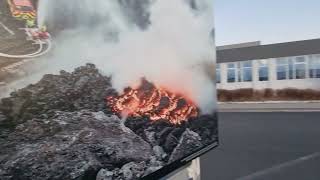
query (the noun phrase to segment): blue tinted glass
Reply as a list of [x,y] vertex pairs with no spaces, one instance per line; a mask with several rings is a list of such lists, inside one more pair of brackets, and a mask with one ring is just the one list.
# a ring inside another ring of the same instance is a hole
[[317,56],[314,56],[314,59],[311,60],[309,66],[309,74],[310,78],[320,78],[320,58],[317,58]]
[[296,61],[297,63],[301,63],[305,62],[305,58],[303,57],[296,57]]
[[221,81],[220,70],[216,70],[216,83],[220,83]]
[[250,61],[246,61],[242,63],[242,66],[245,67],[251,68],[252,66],[252,62]]
[[235,82],[235,69],[228,69],[228,79],[227,77],[228,82]]
[[302,79],[306,78],[306,72],[305,68],[306,68],[305,64],[296,64],[296,79]]
[[264,66],[268,66],[268,64],[267,60],[260,60],[259,63],[259,67]]
[[288,64],[288,63],[287,59],[283,58],[279,58],[281,59],[277,59],[277,65],[284,65]]
[[315,77],[314,75],[315,78],[320,78],[320,69],[317,69],[315,73]]
[[320,78],[320,55],[315,55],[313,61],[313,62],[311,66],[314,72],[313,75],[314,75],[313,78]]
[[238,80],[236,81],[241,82],[242,81],[241,70],[239,67],[237,70],[238,75],[237,78]]
[[259,81],[268,81],[269,80],[268,73],[268,67],[266,66],[264,67],[260,67],[259,70]]
[[243,81],[252,81],[252,68],[246,68],[244,69],[243,70]]
[[277,69],[277,78],[278,80],[282,80],[287,79],[286,74],[286,66],[278,66]]
[[309,77],[312,78],[316,78],[315,75],[315,69],[311,69],[310,67],[309,72]]
[[293,62],[291,59],[289,62],[289,79],[294,79],[293,74],[294,71],[293,66]]
[[235,64],[233,63],[229,63],[228,66],[228,68],[235,68]]

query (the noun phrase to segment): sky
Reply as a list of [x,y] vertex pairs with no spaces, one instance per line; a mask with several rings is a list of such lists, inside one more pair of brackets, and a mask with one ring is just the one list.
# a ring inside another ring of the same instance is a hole
[[223,45],[261,40],[262,44],[267,44],[302,40],[320,38],[320,0],[215,0],[215,17],[216,39],[217,45]]

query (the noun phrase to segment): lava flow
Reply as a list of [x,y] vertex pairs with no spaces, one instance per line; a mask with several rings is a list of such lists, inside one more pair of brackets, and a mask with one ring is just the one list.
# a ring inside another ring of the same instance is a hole
[[174,124],[179,124],[184,121],[191,117],[196,117],[199,113],[199,109],[192,102],[181,95],[172,93],[164,88],[157,87],[151,83],[144,79],[143,78],[141,85],[137,89],[129,88],[131,87],[125,89],[123,94],[119,96],[113,96],[107,97],[107,103],[111,108],[114,112],[129,116],[148,116],[152,120],[156,120],[165,119],[169,121]]

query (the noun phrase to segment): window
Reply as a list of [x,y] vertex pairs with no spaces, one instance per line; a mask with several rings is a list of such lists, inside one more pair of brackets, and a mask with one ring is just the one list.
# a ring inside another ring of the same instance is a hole
[[278,80],[291,79],[302,79],[306,78],[306,61],[304,56],[300,56],[298,57],[293,57],[281,58],[277,59],[277,78]]
[[221,73],[220,68],[220,64],[217,64],[216,71],[216,83],[220,83],[221,82],[221,78],[220,71]]
[[295,70],[295,78],[298,79],[305,79],[306,77],[306,61],[304,56],[300,56],[302,57],[296,57],[295,60],[294,68]]
[[283,80],[288,79],[288,72],[287,74],[288,70],[287,72],[288,66],[288,59],[286,58],[281,58],[277,59],[277,80]]
[[252,81],[252,61],[244,61],[242,62],[230,63],[228,64],[227,75],[227,81],[230,82],[247,82]]
[[312,55],[309,62],[309,77],[312,78],[320,78],[320,55]]
[[279,58],[277,61],[277,79],[279,80],[290,79],[294,79],[295,70],[294,65],[295,65],[293,59],[290,57],[287,57],[283,58]]
[[230,82],[236,82],[236,64],[234,63],[228,63],[227,77],[227,81]]
[[265,60],[260,60],[259,63],[259,81],[268,81],[269,79],[269,71],[268,62]]
[[240,70],[239,77],[239,81],[242,82],[247,82],[252,81],[252,61],[244,61],[239,64]]

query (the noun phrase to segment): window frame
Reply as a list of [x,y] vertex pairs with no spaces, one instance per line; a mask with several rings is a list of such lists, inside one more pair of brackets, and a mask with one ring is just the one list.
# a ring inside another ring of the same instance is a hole
[[[276,61],[276,72],[277,78],[275,79],[280,80],[288,80],[289,78],[289,59],[287,57],[283,57],[281,58],[277,58]],[[284,78],[279,79],[281,78],[279,78],[279,73],[283,73],[283,71],[280,72],[279,70],[280,66],[282,68],[284,68],[284,74],[285,74]]]
[[309,58],[308,64],[309,62],[308,70],[309,78],[314,79],[320,78],[320,54],[314,54],[316,55],[310,55]]
[[[305,56],[296,56],[295,58],[294,56],[293,63],[293,79],[306,79],[307,77],[307,60]],[[304,73],[303,77],[300,77],[298,72],[299,68],[296,67],[303,65],[304,67],[303,69]],[[302,58],[303,61],[299,62],[301,59],[299,61],[299,58]]]
[[[269,70],[269,61],[265,59],[261,60],[258,60],[258,81],[269,81],[270,77]],[[266,69],[266,77],[262,77],[261,75],[261,71],[262,69]],[[261,79],[264,78],[266,79]]]
[[[238,82],[252,82],[253,80],[253,61],[251,60],[247,60],[249,61],[243,61],[239,62],[238,66],[239,72]],[[250,75],[248,79],[245,78],[246,73],[244,72],[248,71],[248,69],[250,73],[249,73]]]
[[[227,63],[227,83],[233,83],[237,82],[237,64],[234,62],[229,62],[231,63]],[[229,71],[230,72],[233,71],[234,76],[233,81],[230,81],[229,75]],[[229,65],[233,65],[233,67],[229,67]]]

